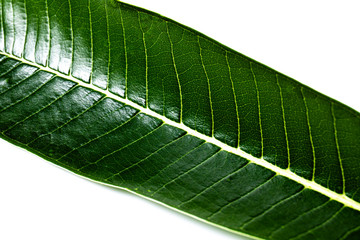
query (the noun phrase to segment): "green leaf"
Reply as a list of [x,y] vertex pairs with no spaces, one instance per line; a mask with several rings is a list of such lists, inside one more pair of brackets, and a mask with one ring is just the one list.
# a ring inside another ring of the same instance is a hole
[[359,173],[360,117],[359,113],[323,95],[188,28],[153,13],[113,1],[10,1],[4,0],[1,4],[0,120],[1,137],[75,173],[102,183],[127,189],[229,230],[253,237],[275,239],[354,239],[360,235]]

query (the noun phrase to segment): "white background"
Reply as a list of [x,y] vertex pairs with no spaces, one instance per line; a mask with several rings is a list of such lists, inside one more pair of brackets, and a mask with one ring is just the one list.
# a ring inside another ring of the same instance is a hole
[[[155,11],[200,31],[224,44],[301,82],[360,111],[360,40],[359,30],[360,18],[358,1],[312,1],[305,0],[297,1],[276,1],[204,0],[128,0],[127,2]],[[191,239],[223,240],[239,239],[239,236],[218,229],[126,192],[109,188],[80,178],[61,169],[21,149],[1,140],[0,149],[0,239],[8,240],[33,239],[39,240],[106,239],[170,239],[174,240]]]

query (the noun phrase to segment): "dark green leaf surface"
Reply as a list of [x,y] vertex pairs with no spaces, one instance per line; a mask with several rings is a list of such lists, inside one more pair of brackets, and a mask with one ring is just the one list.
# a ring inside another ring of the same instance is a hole
[[260,238],[273,239],[355,239],[360,236],[359,191],[360,168],[359,155],[360,114],[256,62],[233,51],[194,31],[155,14],[113,1],[38,1],[2,0],[1,5],[0,58],[0,129],[2,137],[78,174],[100,182],[128,189],[225,228]]

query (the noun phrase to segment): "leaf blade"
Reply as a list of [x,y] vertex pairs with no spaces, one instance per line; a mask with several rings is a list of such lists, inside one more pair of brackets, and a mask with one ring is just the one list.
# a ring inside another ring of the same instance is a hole
[[[294,182],[300,182],[304,185],[311,188],[312,187],[313,189],[315,185],[315,191],[319,191],[323,194],[329,196],[330,193],[330,197],[333,198],[337,199],[337,201],[344,202],[344,201],[349,203],[349,205],[356,208],[358,202],[355,201],[347,197],[341,198],[340,194],[335,193],[319,185],[317,185],[310,181],[306,179],[307,177],[300,171],[304,171],[301,169],[296,173],[301,174],[303,174],[303,176],[295,174],[288,169],[281,169],[280,167],[276,166],[272,163],[270,163],[264,160],[262,157],[264,154],[264,150],[267,148],[264,148],[264,142],[265,142],[263,134],[261,129],[262,123],[261,113],[261,109],[270,109],[268,108],[262,108],[258,107],[257,112],[259,112],[254,115],[256,118],[256,114],[259,120],[258,123],[258,127],[260,127],[260,134],[257,135],[260,136],[260,141],[255,141],[256,145],[261,146],[257,148],[259,149],[254,148],[254,145],[249,144],[249,146],[255,149],[253,153],[256,156],[252,156],[249,154],[240,149],[236,149],[236,148],[230,146],[223,142],[225,140],[220,137],[230,135],[230,132],[229,134],[225,133],[223,133],[221,129],[215,129],[215,126],[219,124],[221,122],[218,116],[216,119],[213,114],[206,114],[210,112],[213,113],[212,106],[212,101],[210,97],[208,96],[211,96],[210,85],[212,85],[208,83],[210,83],[210,79],[208,74],[203,60],[202,59],[202,53],[199,58],[199,56],[196,57],[199,67],[198,70],[199,70],[199,74],[204,76],[207,77],[204,79],[207,79],[207,84],[204,84],[204,86],[208,85],[207,86],[208,91],[206,91],[205,92],[204,96],[198,98],[202,99],[202,105],[199,105],[195,108],[200,109],[202,109],[203,108],[198,106],[208,106],[206,111],[201,114],[198,115],[199,119],[195,119],[195,121],[189,117],[193,115],[188,113],[187,117],[184,117],[188,120],[184,121],[185,124],[181,123],[177,123],[176,121],[169,119],[166,117],[156,112],[150,108],[151,109],[145,108],[144,109],[144,100],[148,99],[148,97],[146,93],[141,95],[140,93],[140,96],[142,97],[135,96],[137,91],[136,91],[133,93],[132,93],[137,99],[141,99],[139,100],[128,98],[131,100],[126,99],[122,99],[122,98],[106,90],[103,90],[101,89],[102,85],[96,86],[96,83],[95,86],[86,83],[80,82],[82,81],[71,76],[68,76],[64,74],[64,73],[68,72],[66,70],[67,67],[64,68],[66,69],[60,70],[60,68],[58,72],[56,69],[58,68],[52,69],[47,67],[43,67],[37,64],[35,64],[36,66],[37,67],[43,71],[57,75],[55,76],[59,76],[64,80],[66,79],[71,81],[74,83],[83,87],[85,87],[99,93],[102,93],[108,96],[109,97],[110,95],[112,99],[115,99],[126,104],[126,105],[131,106],[133,111],[136,111],[133,109],[137,109],[141,111],[140,112],[148,114],[148,116],[152,116],[153,117],[149,117],[148,120],[141,120],[148,124],[152,122],[156,125],[155,122],[156,122],[155,118],[156,119],[160,120],[167,125],[170,125],[175,128],[168,128],[173,130],[168,130],[168,132],[164,135],[171,135],[175,130],[173,129],[177,128],[178,129],[184,130],[191,135],[203,140],[204,140],[209,143],[213,143],[209,145],[212,145],[215,147],[211,147],[209,146],[209,148],[216,148],[215,146],[219,146],[224,150],[230,152],[235,153],[235,155],[242,156],[251,161],[261,165],[262,166],[275,172],[279,174],[284,175],[288,178],[289,178],[296,181]],[[258,64],[254,62],[246,62],[250,60],[246,58],[240,58],[245,61],[245,62],[245,63],[249,63],[249,67],[247,70],[249,75],[253,76],[253,78],[255,85],[255,90],[261,85],[257,85],[257,80],[261,80],[260,81],[259,83],[263,84],[269,84],[269,83],[268,79],[254,78],[255,75],[260,76],[262,71],[266,73],[268,73],[272,71],[265,67]],[[185,30],[188,31],[187,34],[186,38],[193,48],[195,52],[199,52],[200,49],[200,54],[201,53],[202,51],[206,52],[203,50],[201,49],[201,45],[200,43],[199,40],[199,35],[195,35],[196,41],[194,40],[194,36],[191,34],[195,34],[189,30]],[[217,45],[209,40],[210,39],[205,38],[202,36],[204,43],[209,44],[211,45],[204,47],[206,50],[213,53],[214,52],[218,54],[218,52],[223,53],[223,47]],[[80,164],[74,161],[74,159],[78,159],[81,154],[78,156],[73,156],[73,157],[72,161],[70,158],[66,163],[69,165],[66,167],[73,165],[76,167]],[[260,106],[260,105],[263,106],[267,104],[260,104],[261,102],[260,94],[258,88],[256,92],[257,105]],[[74,148],[76,152],[77,149],[78,151],[77,147],[71,146],[70,142],[69,141],[70,149],[69,146],[61,146],[64,148],[68,147],[70,150],[71,152]],[[26,62],[27,65],[34,65],[34,63],[32,63],[26,60],[22,59],[17,59],[24,63]],[[287,79],[288,82],[283,81],[287,84],[290,84],[293,89],[293,85],[298,86],[298,84],[290,81]],[[214,132],[219,133],[219,134],[216,139],[212,137],[212,133],[216,133]],[[118,184],[126,184],[120,181],[124,181],[120,179],[119,179],[115,179],[114,182],[118,181]],[[303,94],[301,90],[302,89],[305,87],[301,87],[297,89],[299,94]],[[53,146],[52,145],[53,151],[55,151],[56,152],[61,150],[62,149],[58,149]],[[351,114],[350,110],[346,110],[350,112],[343,112],[346,118],[347,116],[345,115],[349,115],[349,113]],[[143,31],[142,38],[142,44],[144,45],[144,38],[145,34]],[[102,74],[107,75],[108,73],[108,69],[109,69],[108,67],[106,72],[104,69]],[[161,18],[154,21],[160,21],[159,25],[163,26],[164,25],[161,21],[160,22]],[[10,58],[16,59],[14,55],[8,54],[8,57],[12,57]],[[125,164],[125,166],[120,166],[122,167],[125,169],[126,169],[132,166],[130,164],[127,168]],[[137,20],[138,21],[139,21],[139,17],[137,13],[136,19],[135,17],[133,18]],[[146,56],[148,55],[146,53],[145,56],[145,62],[147,62],[148,61]],[[169,200],[170,202],[176,200],[165,199],[168,197],[164,197],[165,200]],[[45,144],[43,148],[46,150],[50,150],[49,149],[45,149],[49,146],[45,146]],[[144,85],[144,83],[141,85],[145,86],[143,85],[147,86],[147,82],[146,80]],[[95,137],[94,140],[94,141],[101,138],[99,136],[99,138]],[[130,178],[128,181],[130,182],[135,180]],[[189,89],[187,89],[189,90],[184,92],[194,92]],[[151,15],[150,18],[155,18],[156,16]],[[167,193],[168,195],[172,195],[176,193],[171,193]],[[65,57],[63,58],[68,59],[66,56],[70,55],[67,53]],[[148,75],[147,70],[145,72],[146,77]],[[224,112],[219,109],[217,110],[221,112],[219,113],[223,113]],[[218,123],[215,124],[214,120],[215,118]],[[267,160],[273,160],[270,156]],[[225,223],[232,226],[233,223]],[[199,45],[200,44],[200,46],[200,48],[197,48],[196,45]],[[146,63],[145,65],[145,69],[146,69],[148,65]],[[147,106],[147,102],[145,100],[145,107]],[[180,174],[179,178],[175,178],[175,179],[179,179],[182,177]],[[210,103],[209,105],[205,102],[210,101]],[[300,100],[302,101],[304,100],[300,98],[296,100]],[[200,128],[196,127],[200,124],[201,125]],[[57,140],[59,144],[63,141],[61,141]],[[190,107],[186,107],[183,109],[192,108]],[[242,148],[243,147],[245,146],[242,146],[247,144],[241,144]],[[206,158],[204,160],[205,163],[208,159]],[[302,114],[305,112],[303,111],[299,112]],[[22,120],[26,121],[28,119],[26,118]],[[131,13],[129,16],[131,15],[132,16],[135,14]],[[283,76],[282,76],[285,80],[287,78]],[[264,97],[262,101],[265,101],[266,97],[265,99]],[[143,126],[142,124],[142,128],[145,128],[144,124]],[[307,126],[305,124],[305,129],[307,129]],[[42,154],[50,154],[45,152]],[[269,154],[265,154],[265,158],[267,155],[271,155]],[[131,8],[130,7],[131,11],[133,11],[133,8]],[[148,28],[151,29],[152,25],[151,23],[151,26]],[[108,60],[107,64],[109,64],[110,61]],[[176,192],[176,190],[175,189],[171,190]],[[224,205],[224,208],[227,208],[226,205]],[[187,104],[190,104],[190,102],[189,100]],[[304,141],[301,139],[299,139],[299,141]],[[86,141],[84,146],[88,143]],[[135,157],[135,159],[136,159],[141,157]],[[190,171],[193,169],[191,168],[188,170]],[[182,196],[179,196],[176,198],[180,198]],[[317,94],[313,93],[317,96],[319,95],[316,93]],[[210,63],[208,63],[208,66],[210,66]],[[186,69],[190,67],[185,67],[185,69]],[[287,99],[291,99],[289,96]],[[296,106],[299,106],[299,104],[296,104]],[[49,105],[45,105],[46,108]],[[292,139],[295,139],[295,137],[292,137]],[[210,155],[209,160],[210,159],[212,158]],[[196,166],[201,166],[201,164],[200,164]],[[76,171],[76,169],[77,168],[72,169]],[[105,180],[106,180],[110,178],[105,178]],[[145,87],[146,90],[149,88]],[[226,112],[224,115],[227,116]],[[200,132],[195,131],[193,130],[197,130]],[[158,133],[156,134],[163,135],[159,133]],[[235,137],[230,137],[230,139],[233,138]],[[310,140],[306,141],[309,143]],[[142,159],[142,160],[147,158],[146,157]],[[211,46],[214,48],[208,47],[210,46]],[[140,92],[145,92],[141,90]],[[56,99],[53,101],[57,101],[57,99]],[[53,103],[51,102],[49,106]],[[303,119],[305,119],[303,114]],[[285,123],[281,122],[283,126],[283,124]],[[311,151],[306,151],[309,152],[310,152],[311,155]],[[136,176],[140,176],[140,174],[139,174]],[[254,188],[254,190],[255,192],[256,188]],[[195,56],[193,53],[192,56]],[[114,131],[117,130],[117,129],[113,128],[115,129]],[[92,171],[95,171],[93,168]],[[62,96],[64,95],[60,95],[60,97]],[[356,113],[354,113],[355,115],[356,117]],[[232,131],[231,129],[228,131]],[[297,131],[293,131],[291,132],[295,132]],[[144,132],[145,136],[148,136],[145,134]],[[296,144],[294,145],[298,145],[300,144]],[[142,153],[140,154],[144,154],[146,153]],[[119,175],[115,175],[113,176],[117,176]],[[262,87],[264,88],[265,85]],[[244,148],[247,150],[249,149]],[[296,169],[295,170],[294,172],[296,172]],[[140,11],[138,10],[137,10],[135,11]],[[139,38],[140,40],[141,40],[141,38]],[[131,71],[136,71],[134,70],[133,70]],[[230,115],[235,115],[233,114],[232,114]],[[208,116],[212,115],[211,116],[211,117]],[[29,119],[31,117],[30,115]],[[270,126],[266,127],[269,128],[269,127]],[[304,162],[306,160],[305,158]],[[276,161],[275,164],[277,164]],[[83,173],[82,173],[80,174],[85,174]],[[303,177],[304,175],[305,177],[305,178]],[[344,191],[343,188],[342,191]],[[280,190],[279,190],[280,192],[282,191]],[[140,42],[141,44],[141,41],[138,42]],[[207,95],[206,92],[208,93]],[[162,111],[161,113],[163,114]],[[222,114],[218,115],[219,116]],[[144,116],[143,114],[142,117]],[[114,130],[109,130],[112,131]],[[206,135],[211,135],[209,136]],[[97,161],[96,159],[95,162]],[[104,168],[106,167],[105,165]],[[189,179],[188,182],[189,184]],[[166,184],[165,182],[165,184],[164,187]],[[125,4],[124,6],[126,6]],[[117,8],[116,10],[118,10]],[[110,45],[109,43],[108,45]],[[216,46],[214,47],[212,46]],[[226,51],[228,51],[227,49]],[[227,67],[229,67],[228,65]],[[246,82],[245,80],[244,82]],[[312,93],[311,91],[310,93]],[[189,99],[191,99],[190,97]],[[187,105],[189,106],[191,105]],[[306,107],[305,105],[304,107]],[[345,107],[344,109],[346,109]],[[244,112],[243,110],[242,112]],[[225,122],[227,122],[226,120]],[[266,126],[265,124],[264,126]],[[305,130],[307,131],[309,130]],[[100,136],[102,136],[101,134]],[[91,139],[90,141],[92,141]],[[206,144],[208,145],[210,144]],[[209,151],[208,149],[207,151]],[[54,153],[50,153],[52,154]],[[65,154],[67,154],[66,152]],[[292,153],[291,155],[293,155]],[[217,156],[216,158],[218,158]],[[220,161],[219,159],[218,161]],[[302,165],[304,165],[303,163]],[[140,171],[139,169],[138,171]],[[185,173],[187,173],[186,171]],[[278,179],[277,177],[276,179]],[[145,192],[144,194],[146,194]],[[125,8],[126,10],[126,7]],[[151,22],[152,24],[152,21]],[[168,54],[169,56],[169,53]],[[201,74],[200,73],[201,71]],[[78,88],[79,90],[79,87]],[[220,98],[221,100],[221,97]],[[137,104],[138,103],[140,104]],[[271,117],[271,114],[270,115]],[[266,118],[265,119],[266,121]],[[226,131],[226,128],[225,129]],[[223,141],[220,141],[221,140]],[[46,144],[46,141],[45,142]],[[305,165],[306,167],[306,164]]]

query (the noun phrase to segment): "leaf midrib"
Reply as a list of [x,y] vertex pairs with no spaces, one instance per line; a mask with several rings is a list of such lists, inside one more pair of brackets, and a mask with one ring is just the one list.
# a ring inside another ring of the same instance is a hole
[[[268,162],[263,157],[257,158],[239,148],[232,147],[214,138],[198,132],[181,122],[179,123],[174,121],[147,108],[145,108],[133,102],[126,98],[123,98],[110,92],[109,90],[105,90],[85,82],[80,79],[76,78],[70,74],[67,75],[57,71],[47,66],[43,66],[20,57],[19,57],[0,51],[1,54],[7,57],[35,67],[41,70],[55,75],[64,79],[72,81],[83,87],[90,89],[103,94],[107,97],[132,107],[143,113],[161,120],[166,124],[183,130],[189,134],[217,146],[226,151],[246,159],[251,163],[261,166],[274,172],[278,175],[280,175],[296,182],[302,185],[306,188],[316,191],[342,204],[347,207],[360,211],[360,203],[346,196],[345,193],[340,194],[328,189],[313,181],[308,180],[292,172],[289,168],[283,169]],[[114,185],[110,186],[119,187]]]

